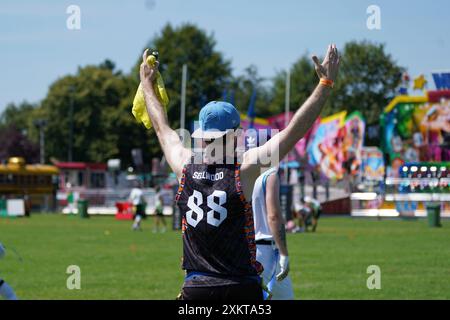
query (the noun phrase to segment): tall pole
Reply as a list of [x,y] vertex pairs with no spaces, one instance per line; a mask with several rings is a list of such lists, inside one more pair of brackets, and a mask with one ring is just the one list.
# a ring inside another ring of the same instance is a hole
[[69,90],[70,94],[69,117],[69,134],[68,153],[68,161],[71,162],[73,161],[73,130],[74,132],[73,123],[73,97],[74,87],[70,86]]
[[39,135],[40,155],[40,163],[43,164],[45,163],[45,138],[44,129],[47,124],[47,121],[44,119],[38,119],[34,120],[34,125],[39,128]]
[[181,105],[180,124],[180,129],[185,129],[185,122],[186,94],[187,71],[187,64],[183,64],[182,71],[182,77],[181,96]]
[[[285,94],[285,126],[286,128],[289,122],[290,96],[290,72],[288,69],[286,73]],[[288,159],[287,157],[285,163],[284,176],[284,180],[285,184],[288,184]],[[289,155],[285,156],[288,157],[288,156]]]
[[40,163],[43,164],[45,163],[45,148],[44,131],[44,125],[41,125],[40,128]]
[[289,121],[290,102],[290,71],[288,70],[286,74],[285,91],[285,127],[288,125]]

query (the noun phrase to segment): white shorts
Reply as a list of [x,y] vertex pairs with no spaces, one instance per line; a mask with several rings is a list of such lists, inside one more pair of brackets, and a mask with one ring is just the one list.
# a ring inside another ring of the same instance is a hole
[[294,295],[292,287],[292,283],[289,275],[281,281],[277,281],[275,275],[280,272],[280,267],[278,264],[278,259],[279,255],[278,250],[275,246],[271,245],[261,245],[257,244],[257,253],[256,257],[258,262],[259,262],[263,265],[264,269],[262,276],[264,283],[272,294],[272,300],[294,300]]

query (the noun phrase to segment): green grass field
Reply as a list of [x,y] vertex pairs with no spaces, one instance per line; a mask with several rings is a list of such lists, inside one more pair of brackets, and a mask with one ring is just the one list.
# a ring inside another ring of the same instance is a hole
[[[155,234],[151,232],[152,218],[143,222],[144,232],[131,232],[130,221],[117,221],[110,217],[94,217],[84,220],[79,218],[59,215],[36,215],[29,218],[13,219],[7,218],[0,219],[0,240],[7,247],[13,247],[23,258],[22,263],[10,249],[0,264],[0,276],[13,285],[20,299],[175,299],[183,280],[183,273],[180,268],[181,246],[181,233],[172,231]],[[429,228],[425,220],[408,221],[396,220],[386,220],[382,221],[345,218],[322,218],[317,233],[289,234],[288,241],[291,259],[291,274],[297,299],[450,299],[450,221],[443,221],[443,228],[435,229]],[[69,265],[78,265],[81,269],[81,290],[67,290],[66,285],[67,276],[66,270]],[[370,290],[365,286],[368,276],[366,272],[368,265],[378,265],[381,269],[381,290]]]

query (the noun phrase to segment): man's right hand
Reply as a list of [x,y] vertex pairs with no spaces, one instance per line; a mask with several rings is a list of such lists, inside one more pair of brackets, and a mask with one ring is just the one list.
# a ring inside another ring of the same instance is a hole
[[143,54],[142,59],[143,57],[143,60],[140,66],[140,79],[144,90],[151,88],[153,88],[153,82],[156,77],[158,70],[159,63],[157,60],[154,65],[155,66],[149,66],[147,62],[148,54],[148,49],[146,49]]
[[315,65],[316,72],[320,79],[325,79],[335,81],[337,77],[340,63],[340,57],[337,49],[335,44],[328,45],[328,50],[324,59],[321,64],[318,58],[315,54],[312,58]]

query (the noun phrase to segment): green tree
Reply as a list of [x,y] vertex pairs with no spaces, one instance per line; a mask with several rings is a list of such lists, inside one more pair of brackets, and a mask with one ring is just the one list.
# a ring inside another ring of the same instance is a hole
[[238,76],[233,79],[230,85],[230,89],[233,93],[234,91],[236,108],[242,113],[247,114],[250,101],[254,90],[256,90],[255,113],[257,117],[267,117],[274,114],[270,107],[271,96],[269,88],[267,86],[267,79],[260,76],[257,68],[255,65],[251,65],[245,69],[243,74]]
[[378,44],[365,41],[360,42],[350,42],[345,45],[343,52],[343,58],[338,81],[325,110],[327,114],[337,112],[340,110],[346,110],[350,113],[354,111],[360,111],[368,123],[370,124],[379,122],[379,117],[384,109],[391,99],[395,96],[397,88],[401,80],[401,75],[406,69],[398,65],[391,55],[386,52],[384,44]]
[[[311,58],[305,53],[290,69],[290,110],[294,111],[308,98],[318,81]],[[284,112],[285,108],[286,73],[286,71],[281,71],[273,78],[272,93],[273,98],[270,107],[274,114],[278,114]]]
[[7,127],[13,125],[17,129],[28,135],[34,133],[33,122],[33,115],[36,108],[36,105],[25,101],[19,104],[10,103],[6,106],[4,110],[0,116],[0,127]]
[[35,143],[29,140],[29,138],[24,134],[23,130],[18,129],[13,123],[6,125],[0,126],[0,141],[2,142],[0,145],[0,163],[5,162],[11,157],[23,157],[27,163],[37,163],[39,160],[39,146]]
[[45,129],[46,141],[46,154],[61,160],[67,160],[68,156],[71,119],[70,115],[71,103],[73,108],[73,161],[79,161],[105,162],[109,158],[118,157],[122,158],[125,164],[131,163],[131,149],[135,147],[145,148],[147,139],[145,132],[141,132],[130,112],[131,106],[127,102],[134,93],[135,85],[131,83],[129,78],[114,70],[114,65],[111,61],[107,60],[98,66],[88,66],[79,68],[77,74],[65,76],[52,84],[46,97],[36,111],[35,116],[46,119],[48,123]]

